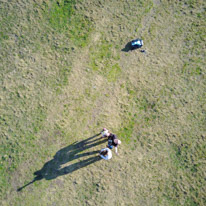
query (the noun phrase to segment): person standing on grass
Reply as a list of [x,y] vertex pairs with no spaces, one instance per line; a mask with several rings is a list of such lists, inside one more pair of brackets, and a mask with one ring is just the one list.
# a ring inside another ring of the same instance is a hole
[[101,133],[102,137],[101,135],[102,138],[107,137],[107,136],[109,133],[109,132],[106,128],[102,128],[104,129],[101,131]]
[[121,141],[117,139],[117,136],[116,135],[111,133],[105,128],[104,127],[101,133],[102,134],[102,138],[108,138],[108,143],[107,147],[110,149],[113,149],[111,148],[115,147],[115,153],[118,154],[118,150],[117,148],[119,144],[120,146],[121,142]]
[[110,149],[109,148],[105,148],[101,150],[99,155],[101,155],[99,156],[105,160],[108,160],[112,158],[112,153]]

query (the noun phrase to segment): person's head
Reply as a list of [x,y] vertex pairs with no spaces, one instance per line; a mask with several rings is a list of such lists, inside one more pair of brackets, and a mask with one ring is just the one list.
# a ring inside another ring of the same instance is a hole
[[108,150],[104,150],[100,152],[100,155],[107,156],[108,152]]
[[115,139],[114,142],[115,144],[120,145],[121,143],[121,141],[117,139]]

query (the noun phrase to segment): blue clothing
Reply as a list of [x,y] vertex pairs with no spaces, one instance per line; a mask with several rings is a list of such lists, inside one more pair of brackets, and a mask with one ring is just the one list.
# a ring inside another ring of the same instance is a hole
[[108,145],[108,148],[111,149],[113,148],[113,145]]

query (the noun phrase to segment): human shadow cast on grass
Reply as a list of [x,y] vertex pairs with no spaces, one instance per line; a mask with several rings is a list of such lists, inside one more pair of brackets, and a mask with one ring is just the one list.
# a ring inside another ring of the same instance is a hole
[[[82,151],[83,151],[101,144],[107,141],[105,140],[107,139],[101,140],[101,136],[100,138],[94,138],[101,134],[97,134],[93,136],[79,142],[75,142],[68,146],[58,151],[53,158],[53,159],[45,163],[41,170],[34,172],[35,177],[32,181],[17,189],[17,191],[20,191],[31,184],[37,181],[39,181],[43,179],[50,180],[57,178],[57,177],[71,173],[77,170],[87,166],[100,160],[102,159],[97,155],[99,151],[99,150],[95,151],[82,153]],[[89,156],[89,158],[69,165],[64,167],[62,166],[65,164],[69,162],[87,156]],[[91,155],[96,155],[94,156]]]

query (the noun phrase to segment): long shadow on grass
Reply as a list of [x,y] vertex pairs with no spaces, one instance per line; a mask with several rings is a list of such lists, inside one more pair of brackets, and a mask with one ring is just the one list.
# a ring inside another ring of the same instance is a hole
[[[58,151],[53,158],[53,159],[45,163],[41,170],[34,172],[35,177],[32,181],[21,187],[16,190],[20,191],[31,184],[35,182],[43,179],[50,180],[57,178],[57,177],[71,173],[77,170],[87,166],[102,159],[99,156],[99,155],[91,156],[98,153],[100,151],[95,151],[83,153],[80,153],[85,150],[106,142],[106,139],[99,141],[101,138],[94,138],[101,134],[97,134],[93,136],[89,138],[79,142],[75,142],[72,144]],[[90,156],[89,158],[69,165],[69,166],[62,167],[62,164],[63,165],[69,162],[86,156]]]

